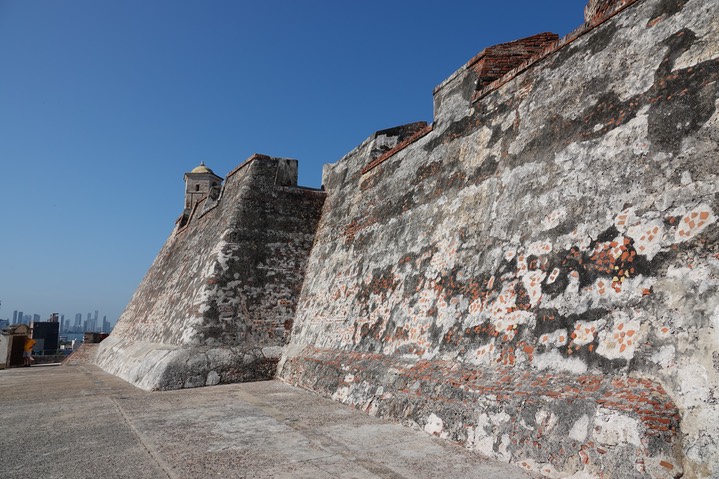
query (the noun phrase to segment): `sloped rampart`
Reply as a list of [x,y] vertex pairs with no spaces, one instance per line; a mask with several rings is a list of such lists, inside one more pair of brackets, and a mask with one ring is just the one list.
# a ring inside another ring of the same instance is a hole
[[273,378],[282,347],[287,341],[306,263],[324,198],[324,192],[296,187],[297,161],[255,155],[228,175],[219,199],[200,202],[188,217],[181,219],[141,283],[111,335],[100,344],[96,360],[101,367],[145,389],[169,389]]
[[393,418],[550,477],[719,477],[719,227],[718,143],[719,25],[715,2],[696,0],[646,0],[635,2],[591,2],[586,26],[569,40],[551,44],[545,53],[488,85],[479,70],[465,66],[435,90],[435,122],[377,161],[374,136],[325,171],[326,201],[298,305],[292,336],[280,366],[280,378],[383,417]]

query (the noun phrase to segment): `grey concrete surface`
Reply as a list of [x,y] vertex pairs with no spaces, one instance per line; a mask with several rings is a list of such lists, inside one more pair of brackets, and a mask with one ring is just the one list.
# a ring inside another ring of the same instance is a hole
[[75,366],[22,368],[0,371],[0,477],[7,479],[22,478],[185,478],[227,477],[238,478],[384,478],[391,479],[414,478],[529,478],[523,470],[507,464],[494,462],[451,443],[396,424],[391,424],[311,393],[276,381],[256,382],[163,392],[145,392],[93,366],[84,364]]

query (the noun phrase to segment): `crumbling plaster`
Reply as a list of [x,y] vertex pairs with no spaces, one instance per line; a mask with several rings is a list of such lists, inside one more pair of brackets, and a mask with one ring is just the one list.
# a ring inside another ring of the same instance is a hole
[[471,73],[460,71],[435,90],[436,116],[432,131],[363,175],[363,167],[372,160],[372,138],[324,172],[328,194],[299,303],[291,342],[283,359],[280,377],[385,417],[391,417],[551,477],[716,477],[719,473],[717,386],[719,382],[717,321],[719,261],[717,245],[717,81],[719,77],[716,9],[704,0],[638,2],[541,60],[474,103]]

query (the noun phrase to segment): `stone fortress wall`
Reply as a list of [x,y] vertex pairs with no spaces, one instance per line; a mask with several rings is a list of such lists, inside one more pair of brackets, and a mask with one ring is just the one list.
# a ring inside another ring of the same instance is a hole
[[[487,48],[435,89],[435,116],[433,124],[416,123],[377,132],[335,164],[325,167],[323,193],[277,186],[254,171],[285,160],[252,160],[246,172],[229,176],[220,198],[170,237],[98,358],[103,367],[147,389],[186,387],[271,376],[283,345],[277,378],[460,443],[473,450],[520,465],[547,477],[602,478],[719,477],[719,192],[717,158],[719,151],[719,9],[715,0],[591,0],[585,11],[587,24],[563,39],[547,33]],[[278,192],[301,198],[298,223],[258,225],[258,208],[278,208]],[[274,264],[279,277],[259,273],[266,264],[247,251],[264,250],[275,229],[294,260]],[[254,195],[256,181],[272,193]]]
[[282,348],[287,342],[306,263],[324,198],[324,192],[297,187],[297,161],[254,155],[227,176],[218,199],[199,202],[187,217],[182,217],[138,288],[110,337],[101,343],[96,361],[104,369],[146,389],[170,389],[273,378]]

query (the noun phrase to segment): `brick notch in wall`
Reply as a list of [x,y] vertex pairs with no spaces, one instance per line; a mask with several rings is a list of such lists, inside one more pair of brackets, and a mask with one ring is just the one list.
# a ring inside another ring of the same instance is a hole
[[550,32],[546,32],[522,39],[489,47],[480,52],[470,63],[469,68],[477,72],[478,78],[475,90],[479,91],[491,83],[497,80],[513,69],[519,66],[532,57],[542,52],[559,41],[558,35]]
[[589,1],[585,8],[584,13],[585,23],[590,26],[593,26],[598,24],[624,7],[635,2],[635,0],[589,0]]

